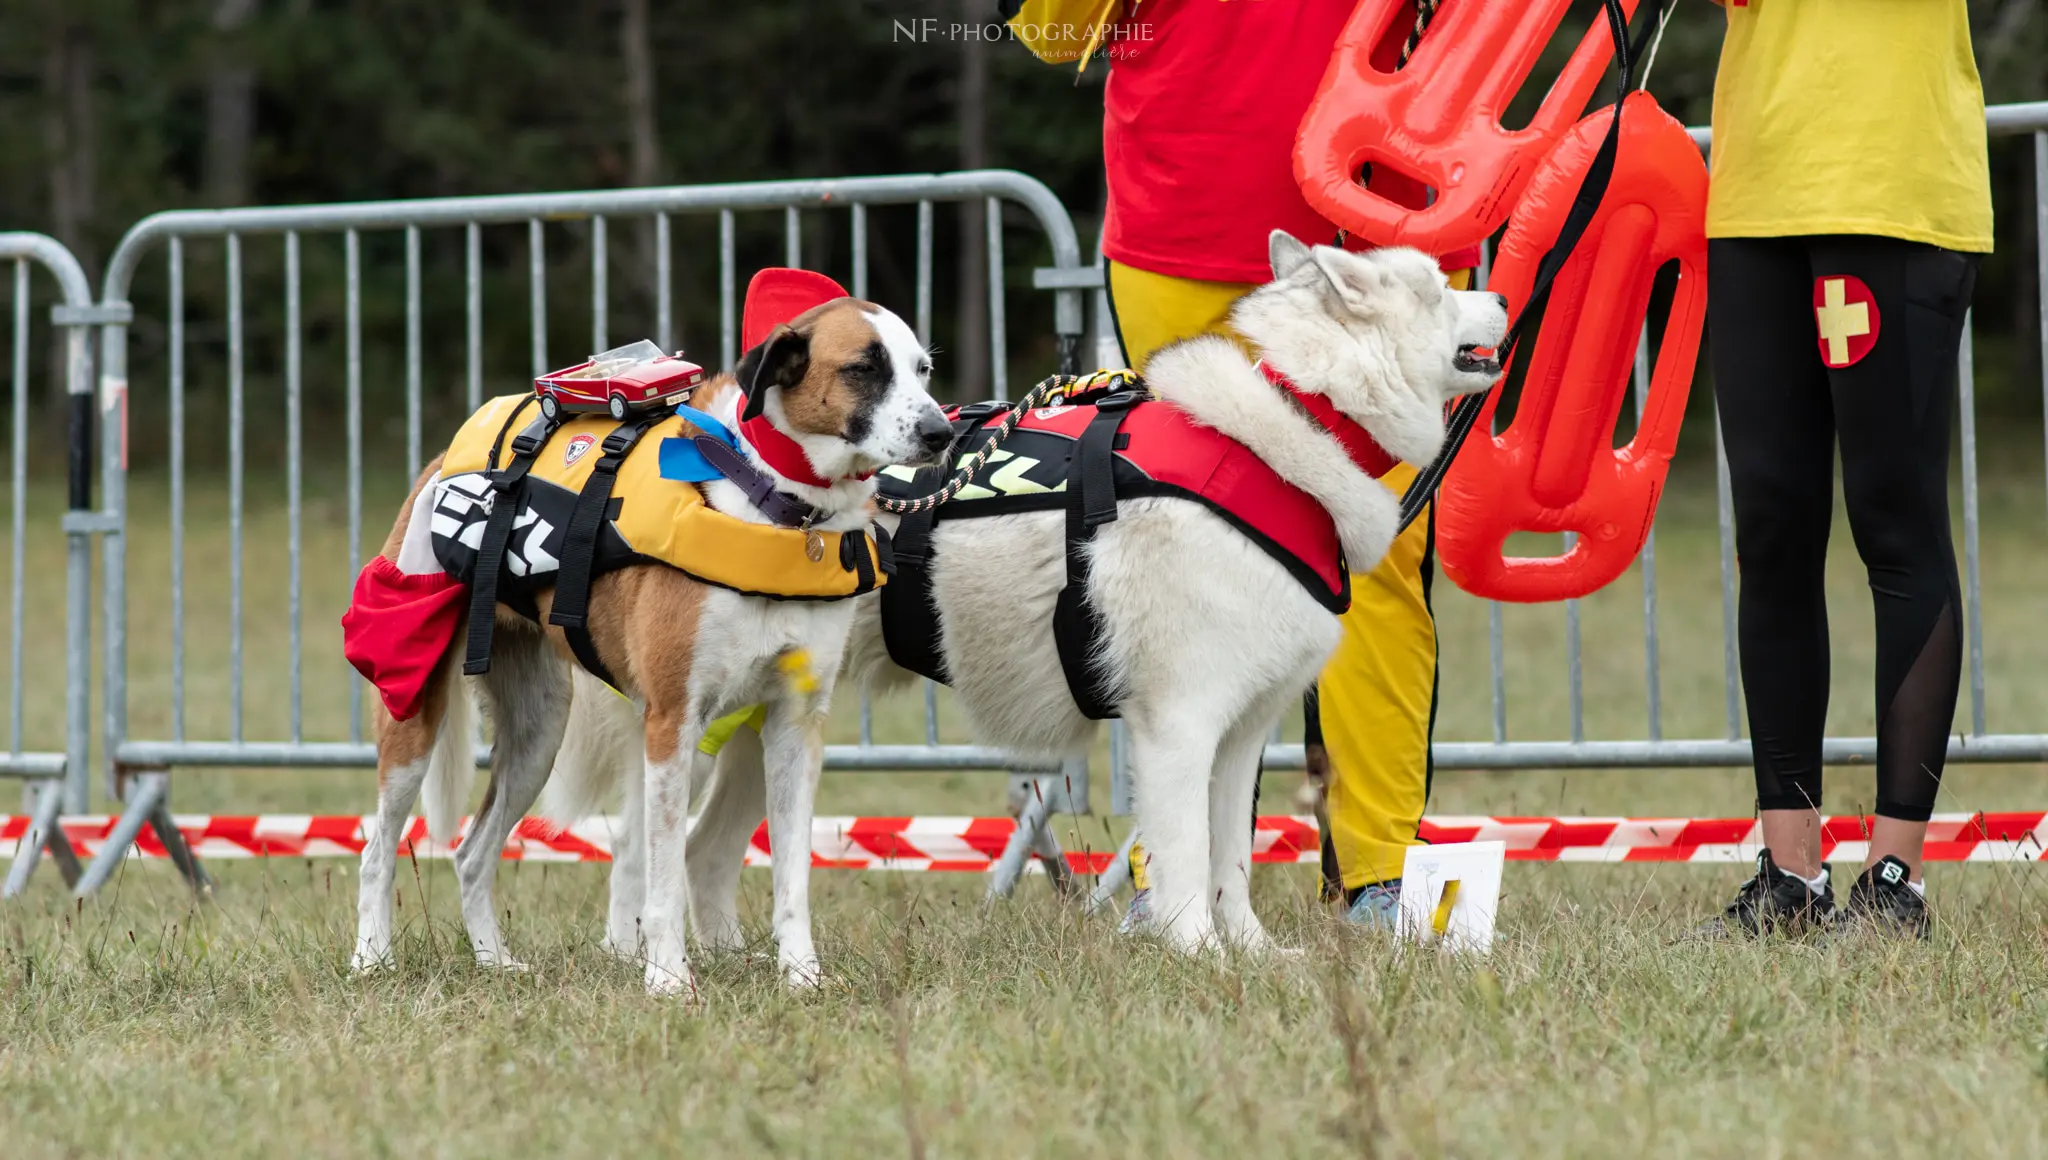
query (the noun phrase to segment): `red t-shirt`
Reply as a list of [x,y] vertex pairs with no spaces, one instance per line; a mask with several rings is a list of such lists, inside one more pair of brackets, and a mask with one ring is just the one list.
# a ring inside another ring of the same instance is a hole
[[[1267,238],[1272,229],[1283,229],[1307,243],[1330,244],[1336,228],[1307,205],[1294,179],[1292,155],[1298,127],[1327,67],[1330,53],[1357,0],[1136,0],[1106,48],[1111,64],[1105,99],[1104,150],[1109,192],[1103,251],[1110,259],[1149,272],[1210,281],[1257,283],[1270,279]],[[1373,188],[1392,198],[1421,204],[1419,186],[1396,193],[1377,176]],[[1476,249],[1445,256],[1446,270],[1478,264]],[[1403,37],[1392,35],[1374,54],[1385,54],[1391,68]],[[1393,27],[1405,30],[1413,22],[1397,19]]]

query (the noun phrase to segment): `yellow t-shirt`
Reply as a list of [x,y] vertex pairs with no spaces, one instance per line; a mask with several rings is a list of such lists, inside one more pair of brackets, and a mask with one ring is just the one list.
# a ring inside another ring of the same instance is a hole
[[1728,23],[1714,94],[1710,192],[1705,232],[1711,237],[1760,237],[1839,233],[1890,236],[1962,251],[1989,252],[1993,247],[1983,96],[1973,56],[1965,0],[1728,0]]

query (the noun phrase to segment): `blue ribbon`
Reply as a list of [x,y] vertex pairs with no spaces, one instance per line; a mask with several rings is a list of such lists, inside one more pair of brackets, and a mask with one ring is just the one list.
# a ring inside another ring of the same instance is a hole
[[[696,446],[692,438],[665,437],[659,445],[659,473],[662,479],[694,483],[723,478],[723,474],[711,465]],[[739,446],[738,438],[726,425],[705,412],[686,406],[677,406],[676,413],[704,434],[713,437],[737,450]]]

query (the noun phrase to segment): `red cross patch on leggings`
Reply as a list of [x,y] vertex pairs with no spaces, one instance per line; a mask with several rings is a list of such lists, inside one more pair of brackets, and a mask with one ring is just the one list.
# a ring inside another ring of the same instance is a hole
[[1830,368],[1846,368],[1864,358],[1874,346],[1880,330],[1880,311],[1872,293],[1865,283],[1852,275],[1824,275],[1815,280],[1813,302],[1816,318],[1819,350],[1823,363]]

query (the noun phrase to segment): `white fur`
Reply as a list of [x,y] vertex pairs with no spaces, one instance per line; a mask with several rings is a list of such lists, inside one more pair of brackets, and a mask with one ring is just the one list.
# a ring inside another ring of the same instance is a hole
[[476,770],[472,747],[472,712],[471,691],[459,672],[452,667],[446,695],[447,710],[430,756],[422,789],[422,805],[430,838],[444,845],[453,841],[462,815],[467,805]]
[[572,701],[567,729],[535,812],[542,818],[580,819],[601,811],[616,793],[624,802],[611,834],[613,855],[610,882],[610,903],[603,949],[621,957],[637,959],[644,949],[639,927],[645,899],[645,864],[643,778],[617,776],[614,771],[641,769],[644,762],[644,729],[639,705],[617,693],[577,665],[572,670]]
[[537,816],[571,822],[597,813],[609,806],[619,787],[612,771],[622,766],[637,766],[641,760],[642,728],[640,708],[577,665],[572,672],[573,697],[569,724],[548,782],[536,806]]
[[439,497],[440,487],[437,479],[421,488],[410,512],[406,533],[402,541],[398,557],[393,563],[401,573],[408,575],[438,574],[444,571],[432,547],[431,525],[434,509]]
[[1287,481],[1316,499],[1334,520],[1348,561],[1376,561],[1383,557],[1399,528],[1399,503],[1389,491],[1351,461],[1341,446],[1266,381],[1235,343],[1218,336],[1204,336],[1170,346],[1152,358],[1145,377],[1153,392],[1202,424],[1226,433],[1257,455]]
[[[1103,656],[1131,734],[1138,817],[1151,861],[1154,919],[1169,945],[1188,952],[1226,941],[1257,949],[1271,942],[1249,904],[1250,816],[1257,763],[1264,738],[1325,662],[1341,635],[1338,623],[1280,564],[1222,519],[1197,504],[1167,497],[1121,501],[1117,520],[1097,530],[1088,595],[1104,624]],[[1324,247],[1311,249],[1276,230],[1271,245],[1275,280],[1238,303],[1232,325],[1301,390],[1326,396],[1396,455],[1421,464],[1442,446],[1444,403],[1490,383],[1491,375],[1458,367],[1460,348],[1497,346],[1506,331],[1505,305],[1496,295],[1449,291],[1433,261],[1410,249],[1355,255]],[[1050,511],[940,523],[935,530],[932,583],[945,663],[967,712],[984,740],[1027,754],[1066,757],[1087,749],[1095,730],[1070,699],[1051,631],[1052,610],[1064,581],[1064,515]],[[1398,510],[1393,495],[1354,466],[1331,436],[1307,420],[1227,341],[1198,338],[1155,355],[1146,377],[1162,398],[1241,442],[1332,512],[1353,572],[1376,567],[1394,533]],[[848,638],[847,665],[857,679],[877,687],[903,681],[883,648],[876,599],[867,597]],[[698,912],[730,913],[729,888],[727,901],[699,904]]]

